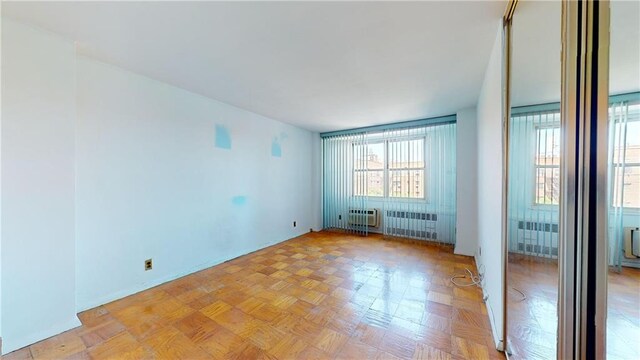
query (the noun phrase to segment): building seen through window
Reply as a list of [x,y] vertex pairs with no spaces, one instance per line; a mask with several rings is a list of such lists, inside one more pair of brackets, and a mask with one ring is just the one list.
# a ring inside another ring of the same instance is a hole
[[425,183],[424,138],[407,140],[392,140],[366,144],[354,144],[354,168],[353,187],[355,196],[393,197],[425,199]]

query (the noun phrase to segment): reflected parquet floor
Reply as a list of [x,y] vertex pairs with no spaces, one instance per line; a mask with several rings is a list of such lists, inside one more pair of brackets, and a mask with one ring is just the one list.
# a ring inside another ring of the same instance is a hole
[[622,271],[618,273],[612,269],[609,272],[608,281],[607,346],[607,355],[608,359],[636,359],[640,358],[640,269],[626,267],[622,267]]
[[[508,330],[510,347],[512,352],[511,359],[556,359],[557,308],[558,266],[555,260],[539,258],[510,253],[509,257],[508,280]],[[525,293],[526,299],[519,293],[514,288]]]
[[334,359],[476,359],[505,358],[494,349],[487,312],[479,288],[456,288],[450,282],[450,277],[468,267],[475,271],[473,258],[455,255],[449,246],[421,245],[385,240],[378,236],[362,237],[326,232],[305,235],[204,270],[128,297],[79,314],[82,326],[9,354],[3,359],[141,359],[145,358],[188,359]]
[[[508,327],[513,359],[556,359],[557,305],[558,270],[557,262],[514,254],[510,254],[509,261]],[[608,279],[607,359],[640,359],[640,287],[640,269],[623,267],[621,274],[610,269]],[[515,287],[526,294],[526,300],[522,301],[522,296],[510,287]]]

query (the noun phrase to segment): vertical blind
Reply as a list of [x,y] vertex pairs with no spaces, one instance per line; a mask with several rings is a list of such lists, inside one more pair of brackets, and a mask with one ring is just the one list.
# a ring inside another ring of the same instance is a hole
[[609,210],[609,234],[610,264],[614,265],[619,272],[625,259],[624,252],[624,227],[640,227],[640,98],[634,101],[625,100],[612,103],[609,109],[609,146],[608,157],[609,169],[608,174],[609,188],[608,196]]
[[323,223],[325,229],[334,229],[364,235],[373,232],[391,236],[404,237],[450,244],[455,244],[456,204],[456,131],[455,116],[436,123],[423,121],[415,125],[369,129],[323,134]]
[[508,210],[509,251],[550,258],[556,258],[558,253],[558,229],[560,170],[560,114],[558,110],[536,109],[529,111],[512,111],[510,131],[510,144]]

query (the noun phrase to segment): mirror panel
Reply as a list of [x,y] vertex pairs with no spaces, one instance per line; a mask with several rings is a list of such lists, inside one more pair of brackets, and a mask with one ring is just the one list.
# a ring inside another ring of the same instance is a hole
[[609,101],[608,202],[607,206],[609,226],[608,238],[609,262],[607,312],[607,335],[606,346],[608,359],[631,359],[640,357],[640,285],[640,92],[640,21],[640,1],[611,1],[610,6],[610,60]]
[[522,1],[518,3],[512,22],[511,63],[511,114],[509,134],[509,171],[507,257],[507,340],[512,359],[556,358],[557,328],[559,208],[560,194],[560,146],[561,36],[561,2]]

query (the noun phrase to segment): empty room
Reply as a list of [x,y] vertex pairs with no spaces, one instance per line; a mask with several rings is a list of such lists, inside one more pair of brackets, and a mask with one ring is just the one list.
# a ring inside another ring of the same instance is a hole
[[285,1],[0,1],[0,355],[3,360],[37,359],[640,359],[640,1],[495,1]]

